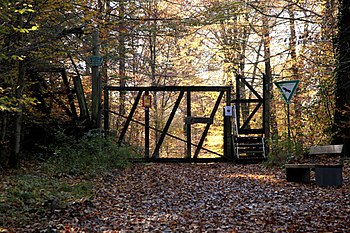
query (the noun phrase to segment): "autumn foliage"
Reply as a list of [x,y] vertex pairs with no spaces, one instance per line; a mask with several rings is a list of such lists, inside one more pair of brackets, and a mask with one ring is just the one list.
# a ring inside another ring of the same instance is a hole
[[[235,93],[235,78],[237,74],[247,77],[251,85],[258,90],[262,90],[262,74],[268,77],[268,117],[262,121],[268,122],[269,129],[266,138],[270,147],[280,147],[286,139],[287,126],[285,104],[273,86],[273,82],[285,80],[301,80],[291,104],[292,141],[295,154],[314,144],[327,144],[331,142],[334,132],[336,58],[334,54],[334,38],[337,32],[338,4],[334,1],[303,1],[295,2],[278,0],[267,3],[260,1],[161,1],[90,1],[80,0],[59,2],[51,1],[2,1],[1,8],[0,44],[1,84],[0,90],[1,138],[1,156],[4,166],[17,164],[20,159],[28,156],[22,151],[44,149],[44,154],[58,131],[79,137],[102,124],[101,112],[91,111],[92,106],[98,106],[97,111],[102,111],[101,100],[96,98],[92,90],[91,80],[98,77],[92,74],[91,54],[101,56],[101,65],[96,69],[101,88],[106,85],[126,86],[209,85],[231,85]],[[157,93],[153,99],[152,116],[154,120],[153,128],[161,129],[175,97]],[[134,99],[133,93],[121,93],[111,97],[111,109],[125,116]],[[125,119],[116,116],[111,124],[112,130],[119,133]],[[195,111],[207,112],[205,104],[201,103],[201,96],[196,96]],[[136,145],[140,140],[136,137],[126,144]],[[175,131],[183,131],[182,123],[178,122]],[[246,98],[250,98],[249,93],[242,91]],[[212,132],[213,139],[220,134]],[[155,142],[159,135],[154,131]],[[98,31],[98,38],[92,37]],[[246,112],[253,110],[247,106]]]

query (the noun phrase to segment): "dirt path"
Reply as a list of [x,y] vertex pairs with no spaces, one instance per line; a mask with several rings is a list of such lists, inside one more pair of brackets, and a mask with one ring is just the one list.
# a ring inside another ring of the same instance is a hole
[[[285,176],[282,170],[268,169],[261,165],[239,165],[223,164],[159,164],[137,165],[118,174],[111,175],[98,181],[95,196],[92,200],[79,202],[72,205],[67,209],[55,212],[47,223],[34,225],[27,228],[39,232],[347,232],[350,228],[350,199],[349,168],[345,172],[344,186],[340,188],[321,188],[313,184],[304,185],[285,182]],[[39,226],[45,228],[40,231]]]

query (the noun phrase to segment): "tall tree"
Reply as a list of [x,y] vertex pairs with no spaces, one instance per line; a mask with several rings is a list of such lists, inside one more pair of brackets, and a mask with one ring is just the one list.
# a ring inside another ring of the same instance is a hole
[[[1,40],[0,61],[1,72],[4,72],[0,80],[2,93],[6,94],[8,96],[0,96],[0,108],[3,118],[1,119],[4,132],[2,138],[6,139],[6,132],[10,132],[8,137],[13,144],[9,146],[10,150],[9,165],[12,167],[16,167],[19,162],[19,155],[21,147],[23,114],[25,109],[25,94],[24,96],[26,68],[27,62],[26,56],[29,54],[26,51],[25,33],[26,35],[33,28],[30,28],[30,23],[31,13],[34,11],[30,5],[18,3],[17,5],[12,5],[9,1],[6,6],[1,7],[1,12],[5,14],[1,16],[8,20],[5,21],[0,29]],[[3,110],[13,112],[13,114],[5,114]],[[12,124],[7,125],[7,116]],[[1,141],[1,150],[3,150],[3,141]],[[11,131],[6,128],[8,127],[12,127]],[[4,12],[4,8],[10,11]],[[3,88],[7,89],[4,92]]]
[[345,149],[347,154],[349,153],[350,149],[350,84],[350,32],[350,0],[341,0],[339,7],[339,17],[338,21],[339,33],[337,43],[336,45],[337,49],[337,61],[338,59],[336,78],[336,106],[334,122],[335,135],[334,138],[334,143],[341,143],[345,145]]

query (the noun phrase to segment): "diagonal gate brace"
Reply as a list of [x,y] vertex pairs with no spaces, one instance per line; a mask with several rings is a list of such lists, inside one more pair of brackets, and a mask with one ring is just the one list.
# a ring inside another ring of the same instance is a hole
[[159,158],[159,151],[161,146],[168,131],[172,121],[179,106],[182,99],[184,95],[184,91],[181,91],[179,94],[179,95],[172,110],[164,128],[156,145],[156,147],[152,156],[152,158]]
[[[211,123],[207,123],[204,131],[201,137],[195,152],[194,157],[195,158],[197,158],[199,154],[200,150],[202,147],[205,139],[207,135],[210,128]],[[212,119],[214,118],[219,106],[221,101],[224,94],[224,93],[225,92],[221,91],[216,102],[210,116],[211,120]]]
[[118,140],[118,143],[119,147],[121,145],[128,128],[135,112],[142,95],[142,91],[139,91],[136,97],[135,101],[129,114],[127,118],[125,123]]

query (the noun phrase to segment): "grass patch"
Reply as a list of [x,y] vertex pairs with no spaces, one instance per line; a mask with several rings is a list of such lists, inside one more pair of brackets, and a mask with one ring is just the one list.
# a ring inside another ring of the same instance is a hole
[[132,149],[124,147],[118,147],[111,138],[104,137],[99,134],[89,134],[79,140],[66,136],[61,136],[56,145],[52,145],[51,150],[53,154],[50,158],[38,166],[29,168],[24,167],[9,174],[3,176],[0,180],[0,228],[9,229],[39,222],[50,221],[50,216],[69,206],[72,203],[83,200],[88,200],[92,198],[94,194],[94,179],[119,168],[123,168],[129,164],[128,158],[137,156]]
[[64,208],[70,203],[81,198],[90,198],[93,194],[93,183],[89,181],[83,180],[76,182],[67,182],[67,180],[49,177],[36,172],[30,172],[28,173],[15,175],[6,177],[2,183],[0,197],[0,226],[6,227],[10,227],[14,225],[24,225],[38,221],[52,213],[56,210]]

